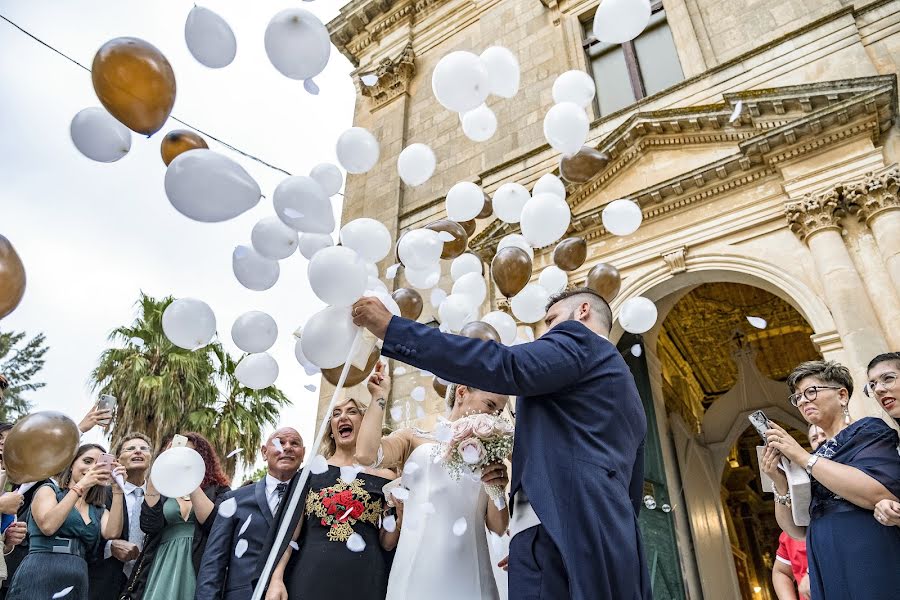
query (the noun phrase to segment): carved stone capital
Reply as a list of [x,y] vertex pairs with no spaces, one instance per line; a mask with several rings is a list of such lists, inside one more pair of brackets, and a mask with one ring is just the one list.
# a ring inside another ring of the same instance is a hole
[[687,270],[685,255],[686,247],[679,247],[679,248],[666,252],[661,255],[669,269],[672,275],[684,272]]
[[900,209],[900,168],[896,163],[879,171],[868,173],[863,180],[849,183],[844,186],[843,195],[848,211],[859,216],[860,221],[870,222],[878,215],[887,210]]
[[[359,74],[357,80],[361,95],[369,98],[371,111],[375,111],[399,96],[405,94],[416,71],[414,50],[410,41],[404,48],[397,57],[382,59],[375,70]],[[377,77],[377,81],[370,85],[365,82],[371,77]]]
[[840,220],[846,213],[842,205],[840,190],[833,188],[825,191],[813,194],[808,194],[798,201],[787,203],[785,209],[789,227],[801,240],[805,241],[816,232],[828,229],[840,229]]

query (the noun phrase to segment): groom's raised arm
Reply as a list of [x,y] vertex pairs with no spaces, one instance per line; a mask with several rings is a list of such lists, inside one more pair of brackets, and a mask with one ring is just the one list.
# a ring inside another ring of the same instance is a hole
[[431,372],[443,379],[494,393],[531,396],[545,394],[566,388],[579,380],[588,361],[591,345],[589,336],[597,335],[576,320],[563,322],[533,342],[508,347],[495,342],[442,333],[436,328],[398,317],[392,317],[386,331],[382,351],[383,355]]

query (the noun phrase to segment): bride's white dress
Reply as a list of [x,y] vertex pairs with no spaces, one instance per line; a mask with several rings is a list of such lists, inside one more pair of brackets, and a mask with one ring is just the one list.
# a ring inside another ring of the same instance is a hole
[[484,520],[489,499],[480,481],[465,477],[458,481],[451,478],[442,464],[435,464],[432,454],[437,444],[428,443],[418,446],[409,456],[402,477],[403,485],[411,490],[405,504],[401,533],[389,578],[387,600],[499,600],[499,595],[494,576]]

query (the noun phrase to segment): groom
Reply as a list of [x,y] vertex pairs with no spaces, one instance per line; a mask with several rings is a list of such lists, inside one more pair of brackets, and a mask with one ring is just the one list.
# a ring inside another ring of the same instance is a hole
[[508,347],[492,342],[441,333],[438,329],[393,316],[377,298],[363,298],[352,307],[354,322],[384,340],[382,355],[428,370],[446,380],[497,393],[518,395],[511,487],[512,505],[509,599],[650,600],[651,592],[637,520],[643,489],[643,447],[647,424],[644,411],[631,373],[614,345],[607,338],[613,321],[607,301],[588,288],[559,293],[550,300],[545,320],[548,331],[534,342]]

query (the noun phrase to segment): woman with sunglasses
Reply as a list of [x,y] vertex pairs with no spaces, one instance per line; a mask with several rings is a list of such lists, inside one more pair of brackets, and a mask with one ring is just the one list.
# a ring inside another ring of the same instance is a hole
[[[810,361],[797,366],[787,379],[791,393],[790,400],[800,411],[805,420],[822,428],[828,439],[812,455],[780,426],[771,422],[761,469],[774,481],[776,519],[783,530],[796,539],[807,539],[810,586],[813,598],[866,598],[870,600],[894,600],[900,597],[900,578],[890,569],[862,568],[858,565],[879,565],[885,556],[900,556],[900,528],[883,526],[871,518],[877,502],[887,498],[896,501],[900,493],[900,456],[897,452],[898,434],[879,418],[867,417],[854,422],[850,417],[848,404],[854,389],[849,369],[833,361]],[[791,518],[791,499],[785,475],[778,467],[782,455],[805,469],[811,478],[810,523],[808,527],[798,527]]]
[[[900,425],[900,403],[897,398],[900,388],[895,388],[900,371],[900,352],[893,352],[878,355],[871,360],[867,368],[867,383],[864,390],[867,396],[878,401],[879,405]],[[900,502],[885,497],[875,505],[874,518],[884,526],[900,527]]]

